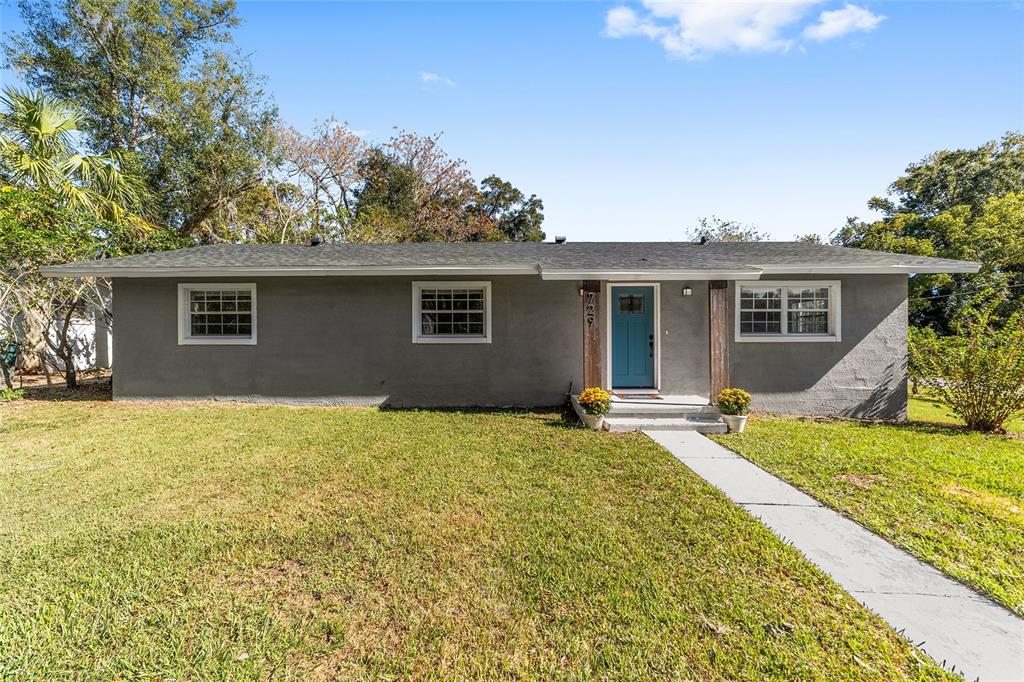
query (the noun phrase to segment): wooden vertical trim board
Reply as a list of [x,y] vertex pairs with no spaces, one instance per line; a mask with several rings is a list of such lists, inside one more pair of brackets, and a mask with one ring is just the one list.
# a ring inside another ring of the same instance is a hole
[[582,309],[583,331],[584,387],[602,386],[601,339],[602,318],[601,313],[601,282],[597,280],[584,280],[582,284]]
[[723,280],[714,280],[709,282],[709,340],[710,400],[714,401],[722,390],[729,387],[729,335],[728,312],[728,282]]

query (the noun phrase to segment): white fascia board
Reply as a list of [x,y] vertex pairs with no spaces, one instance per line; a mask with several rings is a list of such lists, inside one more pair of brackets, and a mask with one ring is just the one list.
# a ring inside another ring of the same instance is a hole
[[469,267],[455,266],[391,267],[379,266],[299,267],[276,267],[260,268],[238,267],[210,268],[154,267],[115,267],[104,269],[57,266],[40,269],[43,275],[50,277],[163,278],[180,277],[258,277],[303,276],[458,276],[538,275],[538,266],[516,266]]
[[668,269],[654,270],[608,270],[604,271],[582,270],[555,270],[541,268],[541,278],[545,280],[606,280],[619,282],[626,281],[675,281],[758,279],[761,274],[761,270],[730,270],[726,271],[698,270],[672,270]]
[[762,275],[788,274],[913,274],[952,273],[977,273],[980,269],[980,264],[974,263],[968,263],[961,265],[905,265],[901,264],[885,266],[869,265],[841,265],[803,266],[791,265],[768,265],[762,266]]

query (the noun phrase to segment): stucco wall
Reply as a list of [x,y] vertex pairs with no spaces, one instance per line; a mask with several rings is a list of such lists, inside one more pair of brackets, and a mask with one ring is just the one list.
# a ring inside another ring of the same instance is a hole
[[[842,340],[838,342],[778,342],[760,343],[735,341],[735,284],[729,286],[730,383],[753,393],[756,410],[779,413],[897,419],[906,418],[907,392],[907,279],[905,275],[814,276],[797,274],[783,277],[766,277],[762,280],[840,280],[841,293]],[[662,281],[660,287],[661,393],[709,396],[708,282]],[[682,297],[682,288],[692,288],[692,296]]]
[[766,343],[734,342],[735,285],[730,284],[730,341],[731,383],[752,392],[757,410],[798,414],[901,419],[907,415],[907,279],[905,275],[860,275],[841,278],[794,275],[789,277],[762,278],[795,280],[840,279],[841,285],[842,341],[837,343],[798,342],[794,343]]
[[[707,396],[709,389],[709,374],[708,285],[706,281],[683,282],[668,281],[661,283],[660,347],[661,359],[661,392],[669,394]],[[690,296],[682,296],[683,287],[688,287],[693,291]]]
[[[492,344],[417,345],[411,342],[411,285],[412,277],[290,277],[257,279],[258,344],[253,346],[178,346],[177,341],[177,279],[115,279],[114,312],[116,327],[114,390],[115,398],[227,398],[415,406],[494,405],[554,405],[562,402],[571,382],[578,390],[582,381],[582,321],[578,282],[512,276],[492,278]],[[902,418],[906,410],[906,277],[901,275],[842,277],[842,341],[838,343],[740,343],[734,342],[735,288],[729,293],[731,384],[751,390],[758,410],[802,414]],[[707,396],[709,388],[707,282],[661,282],[660,311],[661,392]],[[781,279],[837,279],[798,275]],[[691,287],[693,296],[682,297],[682,288]],[[607,365],[607,345],[603,346],[602,365]],[[602,326],[607,304],[602,305]]]
[[[257,345],[177,345],[177,282],[211,279],[115,279],[114,314],[116,325],[114,398],[188,398],[207,397],[365,404],[382,402],[393,406],[516,405],[552,405],[562,403],[572,381],[578,389],[582,380],[582,324],[577,282],[552,282],[533,277],[487,277],[492,283],[492,344],[414,344],[411,340],[411,281],[431,278],[391,277],[301,277],[257,278]],[[250,278],[218,281],[255,281]]]

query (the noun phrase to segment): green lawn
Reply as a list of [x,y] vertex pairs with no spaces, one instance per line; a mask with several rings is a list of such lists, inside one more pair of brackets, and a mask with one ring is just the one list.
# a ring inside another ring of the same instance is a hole
[[391,678],[862,679],[942,678],[942,672],[763,527],[643,436],[601,434],[569,427],[555,414],[422,412],[210,405],[137,405],[96,401],[59,403],[21,401],[0,407],[0,678]]
[[[963,421],[951,413],[947,406],[940,399],[924,394],[912,396],[909,401],[908,416],[911,421],[933,422],[937,423],[963,425]],[[1005,426],[1007,432],[1024,433],[1024,416],[1008,422]]]
[[[744,433],[715,437],[718,441],[954,577],[986,593],[1018,613],[1024,614],[1024,438],[973,433],[959,427],[922,421],[894,424],[754,417]],[[943,405],[916,399],[911,404],[911,419],[934,418],[947,413]]]

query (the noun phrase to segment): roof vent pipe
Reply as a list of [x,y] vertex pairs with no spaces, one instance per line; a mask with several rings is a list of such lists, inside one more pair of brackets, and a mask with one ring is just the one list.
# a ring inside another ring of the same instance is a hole
[[554,243],[557,244],[563,244],[567,241],[565,236],[557,236],[557,234],[554,238]]
[[323,239],[318,235],[314,235],[314,236],[310,238],[308,245],[312,247],[318,246],[323,243]]

